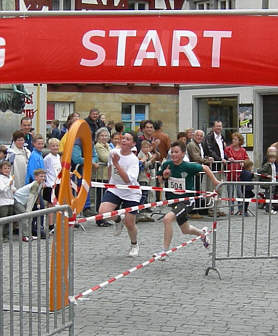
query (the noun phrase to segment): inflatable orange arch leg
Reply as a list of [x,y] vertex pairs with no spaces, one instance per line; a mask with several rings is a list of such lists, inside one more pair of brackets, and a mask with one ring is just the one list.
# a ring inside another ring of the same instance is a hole
[[[71,127],[68,133],[65,145],[65,150],[62,156],[62,175],[58,199],[58,205],[68,204],[71,208],[75,216],[81,212],[85,203],[91,181],[92,165],[92,149],[91,132],[89,126],[84,120],[77,120]],[[69,304],[68,300],[69,292],[68,283],[69,245],[69,220],[67,216],[64,216],[64,222],[62,222],[62,214],[57,212],[56,219],[56,241],[52,243],[50,278],[50,311],[58,310]],[[78,138],[81,140],[84,160],[83,173],[83,178],[81,187],[77,197],[73,197],[70,179],[70,173],[72,152],[75,142]]]

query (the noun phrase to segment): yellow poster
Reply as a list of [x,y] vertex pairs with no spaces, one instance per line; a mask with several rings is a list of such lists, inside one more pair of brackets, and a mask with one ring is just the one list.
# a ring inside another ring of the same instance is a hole
[[253,135],[254,134],[246,134],[246,146],[248,147],[252,147],[254,146]]

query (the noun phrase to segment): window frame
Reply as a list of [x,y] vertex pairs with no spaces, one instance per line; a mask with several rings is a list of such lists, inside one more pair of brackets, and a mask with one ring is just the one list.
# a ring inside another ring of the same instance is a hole
[[[141,105],[145,106],[145,117],[143,120],[148,120],[149,118],[149,114],[150,104],[148,103],[133,103],[123,102],[121,108],[121,122],[126,123],[130,123],[131,125],[131,130],[135,131],[136,123],[141,122],[142,120],[138,121],[135,117],[136,117],[136,106]],[[131,119],[129,120],[123,120],[122,117],[123,113],[123,109],[124,105],[131,105]]]

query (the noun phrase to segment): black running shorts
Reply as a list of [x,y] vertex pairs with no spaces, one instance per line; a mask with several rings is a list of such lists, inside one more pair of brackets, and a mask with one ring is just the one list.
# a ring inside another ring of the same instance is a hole
[[173,209],[171,210],[176,216],[176,218],[178,225],[181,225],[188,221],[188,213],[189,215],[192,211],[194,206],[195,201],[184,201],[186,202],[181,202],[179,203],[170,205],[170,207]]

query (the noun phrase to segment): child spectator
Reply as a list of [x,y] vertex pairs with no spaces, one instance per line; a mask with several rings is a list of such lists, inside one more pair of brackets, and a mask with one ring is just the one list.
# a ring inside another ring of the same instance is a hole
[[23,186],[25,185],[26,174],[28,161],[31,154],[31,153],[28,148],[27,149],[24,145],[25,141],[24,133],[22,131],[18,130],[13,133],[13,142],[11,146],[8,150],[7,160],[12,164],[12,168],[11,171],[13,176],[14,174],[14,182],[16,189],[18,189]]
[[[58,154],[59,150],[59,140],[56,138],[51,138],[48,142],[50,153],[45,156],[43,160],[44,162],[45,169],[46,175],[46,182],[45,184],[46,186],[43,191],[43,199],[48,202],[48,207],[53,207],[51,199],[52,189],[56,181],[56,179],[61,169],[61,166],[60,155]],[[53,218],[53,213],[52,213],[48,215],[48,219],[49,231],[53,230],[54,229]]]
[[44,163],[42,153],[42,151],[44,147],[44,140],[42,136],[43,135],[38,134],[34,136],[33,141],[33,150],[29,159],[27,167],[27,171],[25,180],[25,184],[27,184],[31,183],[34,179],[34,171],[37,169],[44,169]]
[[[38,169],[43,169],[44,171],[44,163],[42,153],[42,151],[44,147],[44,140],[42,136],[43,135],[38,134],[33,137],[33,150],[29,159],[27,167],[27,171],[25,180],[25,184],[28,184],[34,181],[34,171]],[[35,210],[37,209],[37,205],[39,204],[40,209],[44,209],[44,201],[42,196],[40,193],[39,198],[39,203],[35,204]],[[34,237],[37,233],[37,220],[35,217],[33,220],[33,235]],[[42,216],[41,225],[41,237],[45,238],[45,234],[43,224],[43,218]]]
[[109,145],[110,149],[119,148],[120,148],[121,134],[117,132],[113,132],[115,133],[112,133]]
[[[254,175],[252,172],[253,166],[253,162],[250,160],[248,159],[244,161],[241,173],[240,174],[240,181],[252,181],[254,176]],[[251,198],[255,196],[254,192],[252,191],[254,187],[255,186],[249,185],[244,185],[246,186],[242,186],[242,192],[244,193],[244,197],[247,198]],[[244,205],[244,216],[247,217],[249,216],[248,211],[249,202],[245,202]]]
[[55,120],[51,121],[51,133],[49,137],[50,138],[55,138],[60,139],[60,133],[61,133],[58,127],[59,127],[59,120]]
[[[16,191],[14,195],[14,208],[15,214],[19,214],[32,211],[35,207],[35,205],[39,198],[41,191],[44,186],[45,178],[45,171],[41,169],[38,169],[33,172],[34,177],[34,181],[24,186]],[[30,240],[37,239],[35,235],[30,236],[29,233],[28,223],[28,219],[24,219],[21,221],[22,227],[22,241],[27,242]],[[45,235],[41,234],[41,238],[45,240]]]
[[2,145],[0,147],[0,163],[4,161],[6,158],[7,153],[7,149],[6,146]]
[[[13,215],[14,193],[16,189],[14,185],[13,177],[10,174],[11,170],[11,166],[10,162],[6,161],[2,161],[0,164],[0,217],[4,217],[8,216]],[[3,239],[8,238],[9,230],[9,224],[5,224],[3,228]]]
[[[155,156],[151,155],[152,146],[147,140],[143,140],[141,144],[141,149],[138,155],[139,163],[139,175],[138,180],[140,185],[145,186],[146,186],[150,185],[151,173],[151,167],[152,169],[155,161]],[[137,215],[136,222],[143,222],[154,221],[154,219],[143,214],[144,210],[143,210]],[[139,204],[143,204],[147,203],[148,195],[148,191],[146,190],[142,190],[142,196]]]
[[[263,164],[262,168],[258,170],[258,173],[263,175],[260,177],[260,181],[265,182],[276,182],[276,179],[278,168],[276,161],[276,153],[272,152],[268,152],[267,155],[267,163]],[[265,189],[265,193],[266,199],[270,199],[271,196],[272,200],[275,193],[275,186],[272,186],[262,185],[261,188]],[[273,209],[270,210],[270,203],[266,203],[265,208],[266,213],[277,214],[277,212]]]

